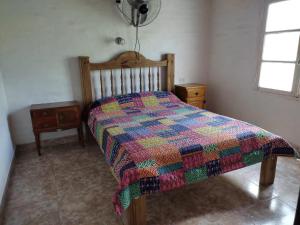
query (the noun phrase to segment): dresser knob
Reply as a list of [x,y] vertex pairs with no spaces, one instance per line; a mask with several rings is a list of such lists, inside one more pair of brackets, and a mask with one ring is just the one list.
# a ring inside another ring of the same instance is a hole
[[47,112],[43,112],[42,114],[43,116],[47,116],[49,114]]
[[194,94],[197,96],[200,94],[197,92]]
[[45,128],[49,127],[49,124],[44,124],[44,128]]

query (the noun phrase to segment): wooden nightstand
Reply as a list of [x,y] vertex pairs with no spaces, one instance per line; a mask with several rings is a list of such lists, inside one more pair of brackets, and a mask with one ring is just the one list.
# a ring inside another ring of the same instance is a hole
[[40,133],[45,132],[50,132],[75,128],[77,128],[79,140],[82,146],[84,145],[83,134],[81,119],[81,111],[79,103],[75,101],[69,102],[61,102],[45,104],[40,104],[32,105],[30,109],[31,118],[32,122],[33,130],[35,137],[38,154],[41,155],[40,147],[41,149],[40,140]]
[[185,84],[175,85],[175,94],[183,101],[189,104],[203,109],[205,107],[206,99],[205,101],[206,87],[207,89],[206,85],[199,84],[193,83],[189,83],[191,84]]

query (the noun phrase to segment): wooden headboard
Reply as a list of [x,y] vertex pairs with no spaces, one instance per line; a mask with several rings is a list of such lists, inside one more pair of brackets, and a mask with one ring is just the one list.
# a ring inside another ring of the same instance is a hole
[[[99,71],[100,76],[99,79],[101,92],[101,96],[104,96],[104,89],[109,88],[104,86],[103,77],[106,76],[106,79],[110,79],[110,88],[112,96],[116,95],[116,81],[114,71],[119,70],[120,72],[120,82],[121,94],[124,94],[125,85],[124,78],[124,70],[130,70],[130,90],[131,94],[136,89],[134,80],[139,80],[139,91],[145,91],[145,78],[148,79],[148,90],[161,90],[174,91],[174,72],[175,54],[165,54],[160,61],[149,60],[137,52],[129,51],[121,54],[115,58],[109,61],[101,63],[91,63],[88,57],[79,56],[80,66],[83,101],[84,107],[93,102],[93,90],[91,76],[91,72],[95,71]],[[161,78],[163,78],[166,88],[161,88]],[[148,69],[147,70],[146,78],[144,73],[142,76],[142,70]],[[138,74],[132,72],[133,69],[138,70]],[[154,79],[151,79],[156,75],[156,84],[154,84]],[[153,68],[156,68],[156,74],[153,74]]]

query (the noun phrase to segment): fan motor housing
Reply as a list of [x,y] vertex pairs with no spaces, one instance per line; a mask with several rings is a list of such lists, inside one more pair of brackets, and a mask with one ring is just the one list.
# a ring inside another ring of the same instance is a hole
[[139,12],[142,14],[147,14],[149,10],[148,5],[146,4],[142,4],[139,8]]

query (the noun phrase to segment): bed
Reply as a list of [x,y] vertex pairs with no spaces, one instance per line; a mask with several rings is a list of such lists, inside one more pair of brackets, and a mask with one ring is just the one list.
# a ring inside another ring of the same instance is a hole
[[[97,142],[113,175],[118,182],[113,200],[116,213],[120,215],[127,209],[128,225],[146,225],[146,208],[145,197],[151,193],[170,191],[174,189],[231,171],[262,162],[260,180],[260,185],[270,185],[274,182],[277,158],[279,156],[293,157],[295,153],[292,147],[282,138],[254,125],[194,107],[182,102],[173,94],[174,84],[175,57],[172,53],[164,55],[160,61],[153,61],[148,59],[136,52],[125,52],[110,61],[102,63],[91,63],[88,57],[79,57],[80,63],[83,101],[87,116],[86,121],[87,127]],[[99,73],[97,77],[91,75],[96,71]]]

